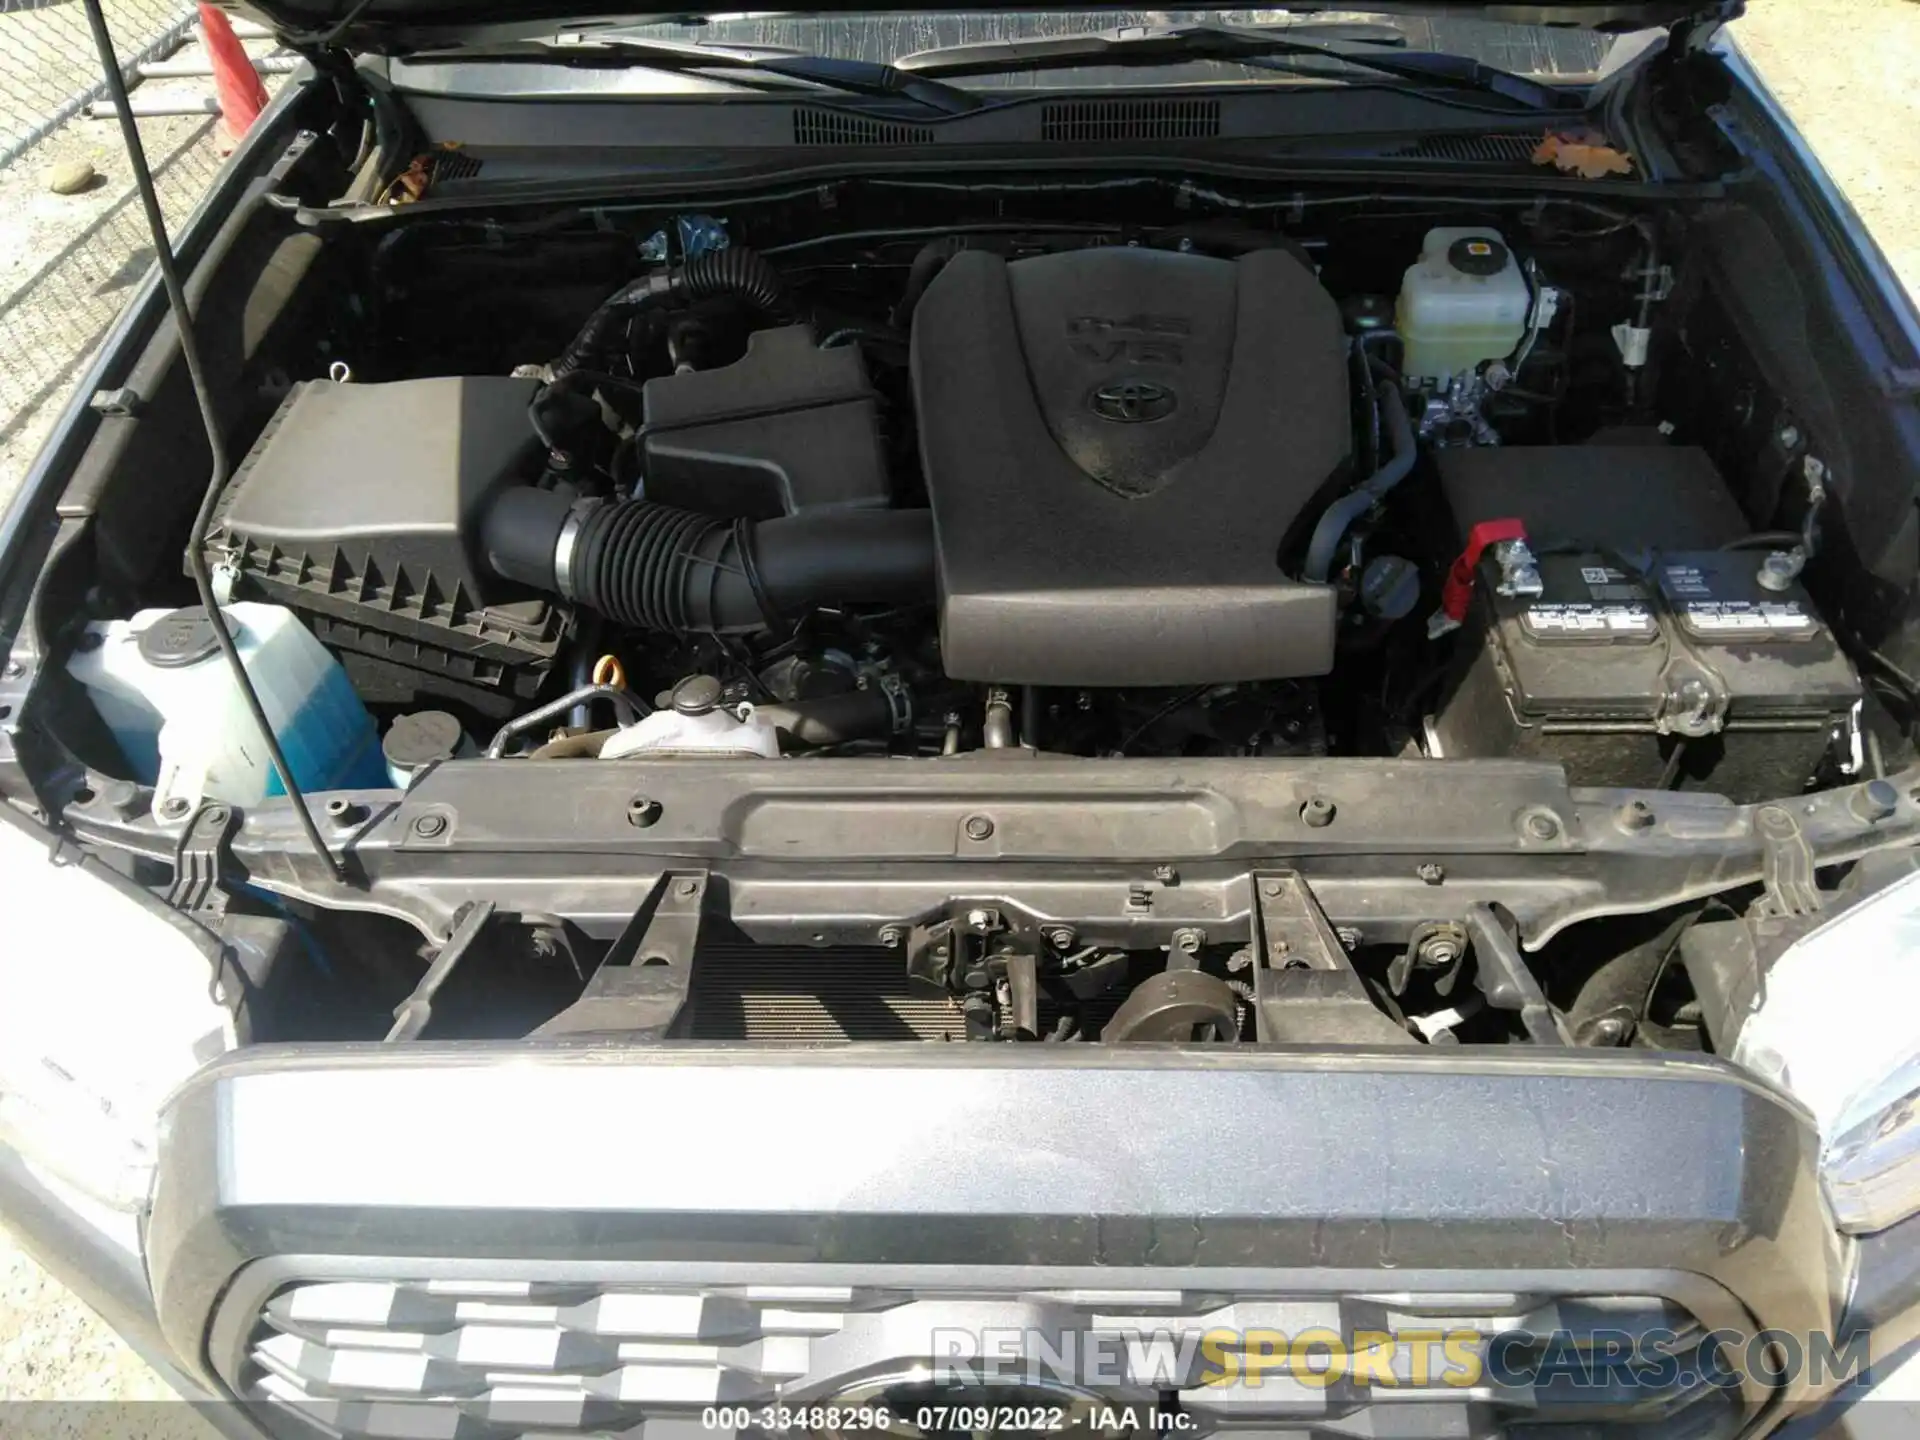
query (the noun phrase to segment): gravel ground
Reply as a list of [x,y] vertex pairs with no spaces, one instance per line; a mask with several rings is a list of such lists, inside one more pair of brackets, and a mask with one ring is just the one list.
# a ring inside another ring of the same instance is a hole
[[1740,44],[1860,214],[1911,295],[1920,298],[1920,83],[1920,4],[1913,0],[1750,0],[1751,14],[1733,27]]
[[[1920,297],[1920,57],[1920,4],[1912,0],[1755,0],[1754,13],[1735,28],[1739,39],[1876,236],[1910,293]],[[0,171],[0,296],[1,327],[21,286],[60,246],[79,243],[100,254],[84,279],[92,294],[68,326],[102,327],[149,256],[123,227],[136,223],[114,134],[105,122],[84,122],[36,150],[32,164]],[[93,1314],[50,1279],[0,1232],[0,1401],[147,1401],[165,1397],[165,1387]],[[185,1411],[162,1416],[150,1409],[41,1411],[16,1406],[0,1413],[0,1433],[187,1436],[210,1433]],[[145,122],[155,165],[167,167],[168,208],[178,219],[211,172],[210,124],[197,118]],[[108,177],[96,191],[66,200],[48,195],[40,178],[48,164],[71,156],[91,159]],[[4,496],[38,444],[34,426],[14,426],[11,405],[0,403],[0,496]],[[43,366],[33,388],[54,383],[36,407],[45,425],[74,367]],[[1909,1365],[1902,1390],[1920,1400],[1920,1369]],[[13,15],[0,16],[0,45],[7,44]],[[55,329],[39,328],[39,344],[54,344]]]

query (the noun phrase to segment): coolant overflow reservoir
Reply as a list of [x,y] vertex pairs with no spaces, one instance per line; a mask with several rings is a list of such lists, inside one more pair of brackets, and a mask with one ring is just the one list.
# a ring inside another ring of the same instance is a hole
[[[172,611],[156,609],[89,627],[68,669],[82,684],[138,779],[155,785],[153,812],[163,819],[181,818],[205,798],[245,806],[283,792],[246,703],[219,648],[212,620],[203,608]],[[388,783],[372,719],[337,661],[289,609],[240,601],[220,611],[297,782],[303,789],[384,788]]]
[[1512,354],[1523,336],[1530,303],[1530,291],[1516,259],[1498,231],[1481,228],[1440,227],[1427,232],[1419,261],[1407,271],[1396,309],[1396,323],[1405,344],[1404,375],[1410,380],[1446,380]]
[[[770,721],[757,715],[751,706],[741,705],[735,713],[718,707],[717,702],[705,709],[689,704],[655,711],[634,724],[622,728],[606,740],[599,754],[602,759],[615,759],[638,755],[704,756],[714,758],[779,757],[778,732]],[[687,681],[675,690],[676,702],[688,687]]]

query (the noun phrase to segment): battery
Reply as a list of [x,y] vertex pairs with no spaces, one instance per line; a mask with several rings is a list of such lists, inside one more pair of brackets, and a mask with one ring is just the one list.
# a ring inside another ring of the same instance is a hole
[[1730,548],[1748,526],[1704,453],[1678,448],[1546,448],[1441,452],[1442,482],[1462,532],[1482,520],[1514,517],[1524,522],[1537,559],[1539,594],[1502,594],[1492,556],[1484,559],[1450,683],[1426,727],[1430,752],[1446,758],[1505,756],[1559,762],[1574,785],[1650,788],[1676,783],[1706,788],[1744,802],[1797,793],[1832,754],[1851,764],[1862,690],[1857,673],[1798,580],[1761,585],[1762,550]]

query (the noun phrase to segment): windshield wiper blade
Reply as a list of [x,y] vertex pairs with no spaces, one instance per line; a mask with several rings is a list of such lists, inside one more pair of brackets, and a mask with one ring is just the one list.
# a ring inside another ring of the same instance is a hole
[[661,40],[595,30],[584,35],[566,34],[555,38],[552,50],[581,52],[600,47],[614,49],[650,67],[669,69],[735,69],[781,76],[860,96],[904,99],[939,114],[958,115],[977,110],[986,102],[977,94],[928,76],[905,73],[895,66],[876,62],[817,55],[770,46],[719,45]]
[[893,61],[896,69],[930,77],[1000,74],[1049,69],[1160,65],[1204,61],[1261,65],[1266,59],[1329,60],[1407,80],[1490,94],[1534,110],[1581,109],[1585,102],[1580,96],[1463,56],[1432,52],[1388,49],[1385,40],[1347,38],[1322,44],[1298,38],[1304,27],[1281,27],[1276,31],[1218,26],[1196,26],[1092,32],[1082,35],[988,42],[916,52]]

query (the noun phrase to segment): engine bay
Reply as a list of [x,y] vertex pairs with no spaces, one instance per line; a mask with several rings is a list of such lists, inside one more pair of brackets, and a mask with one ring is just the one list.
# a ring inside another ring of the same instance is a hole
[[[548,758],[700,753],[946,755],[1009,747],[1082,756],[1512,755],[1562,762],[1575,784],[1697,785],[1747,801],[1860,772],[1862,684],[1799,578],[1818,545],[1822,462],[1798,456],[1796,531],[1770,534],[1744,514],[1710,454],[1641,400],[1660,305],[1624,285],[1553,284],[1554,248],[1487,226],[1402,227],[1403,248],[1359,277],[1331,238],[1312,250],[1285,233],[1197,225],[1117,240],[994,231],[879,244],[823,234],[782,261],[732,241],[722,218],[675,217],[707,249],[662,260],[599,301],[559,353],[500,355],[496,373],[438,374],[358,355],[290,389],[222,495],[204,550],[226,600],[287,606],[337,655],[386,731],[409,773],[423,712],[451,739],[445,749]],[[1658,253],[1617,219],[1596,239],[1629,278]],[[1627,318],[1595,336],[1580,317],[1612,306]],[[631,705],[585,691],[623,676]]]
[[[652,837],[670,781],[772,764],[913,798],[908,776],[1083,766],[1087,785],[1121,761],[1172,761],[1196,784],[1234,762],[1546,761],[1571,784],[1749,805],[1861,784],[1906,758],[1910,696],[1837,621],[1841,489],[1813,436],[1767,388],[1687,254],[1682,218],[1562,197],[1191,197],[1146,183],[1127,206],[1043,182],[982,199],[853,186],[832,206],[813,196],[729,207],[421,216],[326,240],[330,293],[253,395],[239,459],[182,545],[195,547],[301,790],[321,793],[339,844],[397,816],[410,844],[442,841],[412,800],[477,761],[506,807],[563,774],[630,791],[625,823]],[[699,1038],[1262,1038],[1355,1043],[1513,1038],[1514,1017],[1460,1004],[1450,977],[1474,954],[1483,986],[1518,973],[1529,923],[1453,897],[1445,863],[1407,865],[1433,909],[1352,925],[1301,890],[1297,915],[1255,916],[1253,950],[1180,909],[1215,903],[1174,865],[1150,865],[1109,934],[996,896],[882,921],[779,919],[706,942],[684,1034]],[[269,808],[282,792],[169,547],[103,532],[67,641],[58,744],[87,778],[69,814],[102,812],[184,848],[211,807]],[[525,1033],[569,1009],[647,930],[541,913],[517,922],[514,968]],[[1494,797],[1517,771],[1489,770],[1482,795],[1526,846],[1573,844],[1564,807]],[[381,939],[369,1014],[405,1000],[416,937]],[[304,904],[291,924],[310,946],[364,948],[362,918]],[[1334,823],[1336,801],[1299,779],[1283,812],[1310,837]],[[1298,975],[1262,961],[1261,924],[1297,929]],[[988,815],[939,820],[960,851],[1003,843]],[[798,1004],[755,1010],[737,986],[758,984]]]

